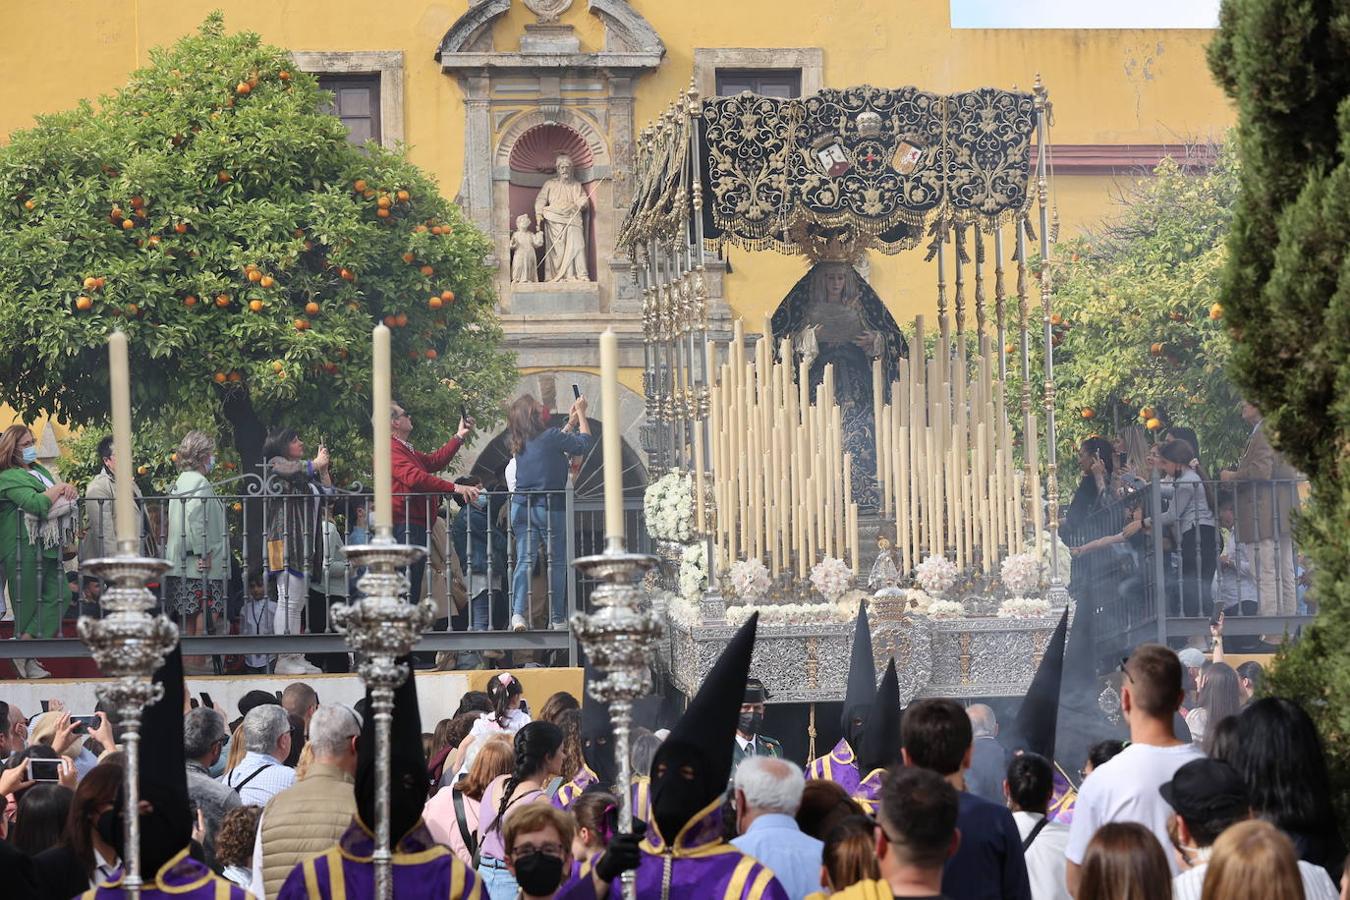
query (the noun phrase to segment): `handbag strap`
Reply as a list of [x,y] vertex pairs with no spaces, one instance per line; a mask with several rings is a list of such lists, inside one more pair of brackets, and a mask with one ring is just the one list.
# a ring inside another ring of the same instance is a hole
[[472,833],[467,827],[465,807],[462,793],[452,785],[451,790],[457,825],[461,837],[476,866],[479,861],[479,845],[476,834]]
[[1049,821],[1048,816],[1045,816],[1036,824],[1023,841],[1022,848],[1024,852],[1030,847],[1033,842]]
[[231,787],[238,795],[245,786],[265,770],[273,766],[275,763],[268,762],[260,766],[251,773],[238,784]]

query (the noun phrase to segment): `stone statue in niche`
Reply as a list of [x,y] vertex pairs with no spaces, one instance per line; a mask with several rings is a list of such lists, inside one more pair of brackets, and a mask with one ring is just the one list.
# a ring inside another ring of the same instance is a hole
[[551,282],[590,281],[587,269],[585,219],[589,199],[585,189],[574,177],[575,164],[568,154],[559,154],[555,161],[557,174],[544,183],[535,200],[536,218],[545,240],[545,253],[544,280]]
[[511,283],[538,283],[538,262],[536,248],[541,247],[544,239],[543,233],[533,232],[531,217],[527,214],[520,214],[516,220],[516,230],[511,236],[510,247],[513,252],[511,263]]

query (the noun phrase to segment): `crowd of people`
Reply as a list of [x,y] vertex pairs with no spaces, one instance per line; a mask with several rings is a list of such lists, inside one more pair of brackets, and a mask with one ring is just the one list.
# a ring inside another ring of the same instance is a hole
[[[1245,616],[1290,617],[1312,612],[1307,569],[1292,543],[1292,516],[1299,503],[1300,476],[1271,445],[1258,407],[1243,401],[1240,412],[1251,431],[1240,458],[1212,478],[1194,429],[1170,426],[1152,443],[1142,425],[1127,425],[1114,440],[1092,437],[1079,446],[1078,462],[1082,475],[1059,531],[1073,559],[1070,591],[1124,627],[1148,610],[1163,609],[1168,616]],[[1247,642],[1243,649],[1266,652],[1284,640],[1283,629]],[[1151,481],[1159,482],[1159,510],[1153,508]]]
[[[1043,749],[1055,737],[1029,732],[1023,717],[1004,735],[989,708],[936,698],[916,700],[901,712],[894,660],[877,685],[864,665],[844,710],[845,738],[805,770],[760,732],[765,691],[749,674],[756,624],[753,618],[736,635],[670,730],[638,727],[630,746],[631,784],[620,784],[613,730],[603,704],[557,691],[531,716],[519,679],[502,671],[424,734],[411,673],[395,702],[390,814],[396,897],[448,896],[496,900],[616,897],[625,872],[634,872],[638,898],[738,898],[744,900],[913,897],[1110,900],[1329,900],[1350,896],[1321,739],[1303,708],[1289,699],[1260,696],[1222,661],[1197,665],[1202,703],[1187,711],[1188,661],[1161,644],[1140,645],[1122,667],[1121,706],[1129,737],[1093,746],[1077,785]],[[322,702],[312,686],[298,681],[278,696],[252,691],[232,710],[187,703],[178,650],[157,676],[166,696],[146,712],[141,748],[142,870],[148,888],[176,894],[186,884],[211,886],[208,896],[276,900],[369,895],[373,814],[373,720],[367,705]],[[0,879],[36,900],[119,896],[121,783],[126,762],[115,717],[102,710],[89,728],[54,704],[28,719],[14,704],[0,704],[0,792],[6,796]],[[619,809],[631,803],[634,829],[621,830]],[[1184,710],[1192,735],[1177,730]]]
[[[263,451],[268,488],[258,496],[234,500],[229,492],[246,493],[235,478],[216,480],[216,439],[199,429],[185,433],[172,456],[179,474],[166,498],[150,503],[136,490],[140,551],[169,560],[170,568],[154,589],[183,634],[299,634],[331,631],[328,609],[356,592],[359,573],[346,562],[343,547],[369,540],[368,498],[335,490],[327,447],[310,454],[295,428],[280,425],[269,433]],[[413,420],[404,405],[394,402],[391,411],[394,539],[429,549],[428,561],[409,568],[410,595],[436,601],[440,630],[565,628],[568,592],[564,492],[570,463],[592,446],[586,398],[577,396],[564,423],[554,426],[551,411],[528,394],[515,400],[508,413],[512,460],[488,482],[469,474],[452,480],[441,477],[473,431],[473,419],[461,419],[456,434],[434,452],[420,452],[412,443]],[[37,461],[35,435],[24,425],[13,425],[0,434],[0,589],[12,614],[15,639],[54,638],[77,615],[101,615],[101,581],[80,573],[80,563],[118,552],[113,510],[117,463],[111,437],[97,443],[98,469],[82,492]],[[249,654],[244,658],[190,656],[184,661],[190,674],[269,672],[291,676],[349,670],[347,653],[305,653]],[[243,520],[245,504],[263,503],[265,539],[250,559]],[[477,652],[431,660],[447,668],[476,668],[504,662],[500,654],[486,660]],[[39,658],[23,657],[12,660],[18,678],[44,678],[51,673]],[[548,559],[535,584],[539,558]]]

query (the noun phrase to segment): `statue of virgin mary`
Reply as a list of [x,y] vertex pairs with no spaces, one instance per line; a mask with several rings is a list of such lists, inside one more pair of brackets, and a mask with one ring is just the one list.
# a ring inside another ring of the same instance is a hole
[[784,336],[791,339],[797,361],[808,358],[811,395],[822,381],[825,365],[834,364],[836,400],[841,407],[844,452],[852,454],[854,498],[862,509],[876,508],[881,501],[876,479],[875,438],[872,399],[872,360],[881,358],[884,383],[889,386],[898,374],[898,359],[908,356],[907,341],[877,294],[848,262],[817,262],[793,287],[771,318],[775,348]]

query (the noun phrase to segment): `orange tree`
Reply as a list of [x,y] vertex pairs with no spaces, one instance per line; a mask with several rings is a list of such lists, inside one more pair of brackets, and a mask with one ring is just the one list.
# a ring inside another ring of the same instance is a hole
[[491,272],[482,263],[491,245],[401,152],[349,144],[342,122],[320,110],[323,97],[314,78],[295,70],[284,50],[264,45],[256,34],[227,34],[217,14],[195,33],[160,51],[117,93],[41,119],[0,152],[0,346],[0,399],[29,416],[44,411],[76,425],[102,422],[108,410],[106,339],[115,328],[127,331],[132,347],[133,403],[139,420],[161,430],[163,446],[177,437],[169,429],[209,423],[230,436],[243,464],[259,459],[267,426],[286,423],[306,433],[312,447],[325,436],[339,458],[364,459],[369,440],[370,329],[381,320],[393,329],[395,391],[417,414],[427,441],[454,429],[461,403],[487,421],[516,377],[492,311]]

